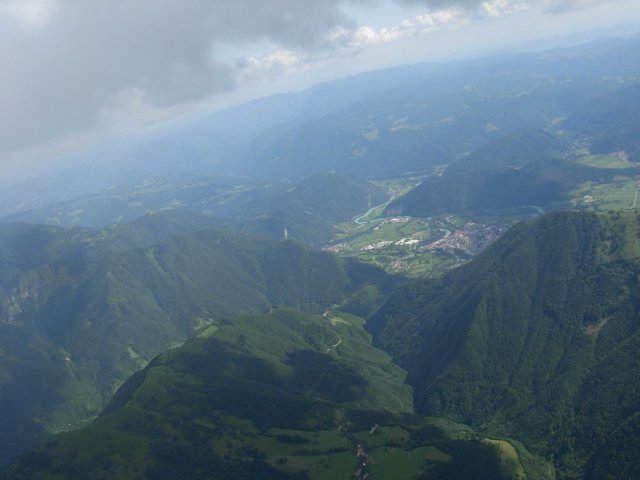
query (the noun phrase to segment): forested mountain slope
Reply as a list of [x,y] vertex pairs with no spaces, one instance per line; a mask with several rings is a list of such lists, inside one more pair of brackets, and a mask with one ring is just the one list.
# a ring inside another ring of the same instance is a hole
[[[152,220],[141,221],[120,230],[63,229],[20,226],[4,228],[2,257],[7,264],[0,307],[0,354],[3,360],[0,365],[2,442],[6,459],[34,441],[36,434],[67,429],[94,415],[122,381],[162,351],[189,338],[195,329],[221,318],[243,312],[259,312],[280,303],[316,313],[333,304],[341,304],[355,294],[355,298],[344,306],[365,315],[392,290],[397,281],[376,268],[316,251],[292,241],[282,243],[215,230],[193,231],[143,246],[149,240],[167,235],[172,230],[168,225],[154,230]],[[40,235],[24,236],[24,229],[36,231]]]
[[385,213],[391,215],[409,215],[419,217],[426,217],[444,214],[473,215],[534,205],[549,209],[567,208],[570,204],[570,193],[584,182],[603,182],[612,181],[616,176],[637,174],[640,170],[636,168],[622,169],[604,169],[584,166],[576,163],[559,159],[541,159],[520,168],[473,170],[427,178],[417,187],[393,201],[387,206]]
[[440,415],[463,421],[487,431],[515,437],[534,450],[553,456],[562,478],[629,478],[640,469],[638,462],[640,403],[640,359],[637,346],[640,341],[640,217],[637,211],[602,214],[572,213],[551,214],[538,220],[517,225],[475,260],[437,280],[424,281],[399,289],[368,324],[380,346],[392,354],[396,362],[408,370],[408,383],[414,387],[416,411],[428,415]]
[[485,170],[500,170],[521,168],[537,161],[558,158],[568,149],[567,142],[543,130],[531,129],[518,129],[487,143],[448,167],[444,173],[448,176]]
[[1,223],[41,223],[59,226],[106,227],[112,225],[129,223],[152,214],[161,215],[170,223],[184,222],[187,231],[197,218],[203,225],[283,239],[285,227],[290,238],[316,246],[324,245],[335,233],[335,224],[349,220],[357,214],[388,199],[385,190],[361,179],[328,173],[315,174],[294,183],[281,181],[262,183],[240,178],[212,177],[174,173],[155,175],[137,183],[77,197],[64,202],[9,215],[0,220]]
[[624,152],[634,162],[640,162],[640,120],[637,114],[640,104],[640,85],[636,84],[621,91],[596,99],[585,108],[575,113],[564,122],[563,127],[589,138],[591,145],[591,151],[598,153]]
[[[547,463],[535,458],[519,445],[483,438],[465,426],[434,419],[422,419],[412,415],[411,389],[403,383],[405,372],[393,363],[388,355],[372,346],[359,318],[333,311],[328,315],[311,315],[284,308],[274,308],[268,314],[237,317],[210,325],[193,340],[154,359],[148,367],[134,375],[122,386],[101,416],[85,429],[51,438],[39,451],[18,458],[10,467],[5,479],[60,479],[64,478],[121,479],[244,479],[319,480],[351,477],[358,468],[380,480],[434,480],[443,478],[502,480],[526,473],[543,480],[553,478]],[[365,456],[354,455],[360,448]]]

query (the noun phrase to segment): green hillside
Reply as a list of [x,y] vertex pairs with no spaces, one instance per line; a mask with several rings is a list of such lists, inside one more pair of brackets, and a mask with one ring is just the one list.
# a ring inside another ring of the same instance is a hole
[[54,260],[66,260],[78,262],[86,262],[109,253],[121,253],[134,249],[149,246],[169,239],[177,234],[197,231],[212,228],[224,229],[229,228],[229,221],[185,210],[172,210],[148,214],[126,223],[120,223],[98,228],[66,228],[50,225],[36,225],[21,223],[0,224],[0,284],[13,281],[20,273],[37,267]]
[[[14,227],[18,233],[11,242],[6,229],[4,258],[12,267],[6,277],[0,302],[0,325],[3,331],[0,341],[1,422],[8,427],[0,432],[3,444],[2,460],[6,461],[36,439],[35,434],[71,429],[95,415],[121,382],[162,351],[191,337],[194,331],[216,320],[244,312],[260,312],[275,304],[287,305],[317,313],[332,305],[341,304],[350,311],[366,315],[390,293],[398,281],[374,267],[313,250],[292,241],[282,243],[241,235],[211,230],[181,234],[151,246],[126,249],[126,245],[138,245],[171,232],[170,226],[153,228],[153,218],[120,229],[60,229],[45,227]],[[47,233],[39,236],[23,235],[25,229]]]
[[69,200],[14,214],[1,219],[1,223],[39,223],[67,227],[101,227],[106,232],[123,230],[123,225],[134,225],[135,235],[143,235],[137,229],[151,217],[159,217],[166,221],[164,225],[159,221],[152,222],[160,230],[173,228],[174,233],[178,233],[176,227],[182,223],[183,231],[192,231],[197,220],[201,227],[224,228],[239,232],[283,239],[285,227],[289,237],[317,247],[327,242],[335,233],[334,225],[350,219],[357,214],[387,199],[386,191],[368,182],[352,177],[326,173],[313,175],[294,183],[284,181],[261,183],[244,179],[181,174],[157,174],[133,184],[92,194],[83,195]]
[[486,144],[449,166],[446,171],[446,175],[458,173],[468,173],[472,171],[495,170],[514,168],[520,168],[540,160],[560,157],[567,148],[566,142],[551,134],[541,130],[531,129],[519,129]]
[[385,215],[409,215],[419,217],[427,217],[445,214],[457,214],[476,215],[533,205],[549,209],[556,209],[569,206],[572,192],[586,182],[601,183],[612,182],[617,176],[638,174],[638,168],[622,169],[614,169],[590,167],[563,160],[541,160],[517,169],[505,169],[473,171],[427,178],[417,187],[390,203],[385,210]]
[[[36,198],[32,207],[28,201],[22,202],[7,214],[3,214],[2,223],[10,223],[23,222],[35,224],[39,223],[69,227],[81,226],[86,227],[95,227],[129,222],[151,212],[181,208],[199,212],[227,202],[243,192],[256,186],[254,182],[239,178],[219,177],[206,176],[173,171],[169,173],[161,171],[143,175],[139,173],[126,181],[122,181],[106,187],[59,201],[50,201],[42,204],[40,199]],[[27,191],[33,187],[25,185]],[[55,191],[56,187],[47,187]]]
[[640,85],[636,84],[619,92],[602,97],[589,104],[584,110],[574,113],[564,124],[565,128],[586,137],[592,152],[604,154],[624,151],[630,161],[640,162],[640,123],[637,112],[640,107]]
[[18,458],[7,471],[6,479],[52,479],[75,478],[110,479],[230,479],[322,479],[351,477],[359,466],[356,449],[360,443],[366,454],[366,469],[378,479],[493,479],[522,478],[526,472],[543,479],[553,477],[548,465],[533,457],[520,444],[481,437],[467,427],[442,420],[417,418],[409,413],[412,408],[411,389],[403,383],[405,372],[391,362],[390,356],[372,346],[359,318],[334,311],[324,316],[303,314],[289,309],[277,308],[262,316],[244,316],[222,321],[203,329],[195,339],[156,358],[149,366],[128,379],[99,418],[85,429],[53,437],[38,451]]
[[[3,467],[16,454],[27,451],[46,439],[52,430],[57,431],[68,428],[69,424],[77,425],[79,419],[95,414],[102,404],[102,398],[93,386],[78,381],[67,367],[65,352],[53,342],[27,329],[0,323],[1,346],[0,351],[0,406],[2,410],[0,417],[0,463]],[[46,420],[45,415],[56,409],[56,424],[45,425]]]
[[408,381],[414,388],[416,410],[420,413],[447,417],[473,425],[484,431],[515,437],[539,453],[553,457],[561,478],[628,478],[640,468],[633,453],[640,447],[637,422],[640,406],[638,342],[640,338],[638,283],[640,271],[640,220],[637,211],[599,214],[567,213],[549,215],[538,220],[517,225],[475,260],[435,281],[427,281],[400,288],[369,323],[379,345],[393,355],[396,362],[408,370]]
[[318,247],[329,241],[336,233],[335,225],[350,219],[371,207],[387,200],[387,192],[382,188],[376,187],[372,183],[351,177],[326,173],[312,175],[294,184],[280,185],[247,195],[248,199],[238,204],[233,211],[235,221],[239,226],[240,230],[282,239],[286,228],[287,237]]

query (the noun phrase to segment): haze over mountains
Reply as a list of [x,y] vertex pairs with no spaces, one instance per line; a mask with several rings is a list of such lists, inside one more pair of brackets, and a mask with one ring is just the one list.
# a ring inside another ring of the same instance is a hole
[[313,479],[373,476],[379,479],[493,478],[569,479],[630,478],[640,469],[637,458],[640,379],[637,354],[640,263],[639,167],[640,36],[596,40],[576,47],[439,64],[423,64],[380,71],[322,84],[303,92],[268,97],[133,141],[96,147],[53,175],[3,189],[0,193],[0,459],[7,479],[123,478],[218,478]]
[[[85,193],[107,192],[114,185],[130,189],[165,170],[173,175],[178,171],[208,176],[223,173],[255,178],[298,180],[315,173],[328,171],[367,178],[390,178],[411,172],[430,173],[436,166],[452,163],[492,140],[496,140],[519,128],[558,130],[566,118],[575,115],[563,130],[579,134],[588,127],[589,119],[618,112],[616,132],[627,132],[632,142],[635,117],[630,114],[637,89],[627,89],[640,74],[636,53],[640,38],[595,41],[591,44],[548,52],[525,54],[439,65],[418,65],[365,74],[329,83],[302,93],[272,97],[218,113],[156,137],[102,147],[78,156],[79,167],[71,166],[48,179],[41,179],[4,189],[1,214],[23,212]],[[238,139],[231,148],[220,146],[218,138]],[[200,151],[197,147],[205,138],[208,150]],[[611,106],[616,102],[627,105],[624,111]],[[583,127],[575,126],[578,117],[583,119]],[[590,116],[581,115],[584,110],[590,110]],[[589,136],[591,143],[601,141]]]

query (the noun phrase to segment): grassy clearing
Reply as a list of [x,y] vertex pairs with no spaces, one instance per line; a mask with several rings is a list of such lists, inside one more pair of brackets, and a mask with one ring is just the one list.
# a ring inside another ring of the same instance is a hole
[[624,176],[618,176],[614,182],[602,184],[595,184],[591,182],[587,182],[571,193],[572,202],[576,207],[595,210],[619,210],[628,209],[633,206],[639,184],[638,179]]
[[629,212],[626,216],[625,222],[624,245],[624,254],[625,258],[634,259],[640,258],[640,215],[638,215],[638,211],[637,209],[632,212]]
[[599,255],[600,261],[607,262],[618,258],[622,258],[628,260],[635,260],[640,258],[640,209],[620,211],[613,213],[602,213],[600,217],[604,227],[608,232],[613,232],[612,236],[606,239],[602,240],[599,249]]
[[99,392],[92,386],[86,383],[67,381],[59,391],[60,395],[65,401],[60,402],[60,406],[54,410],[42,420],[48,433],[55,433],[73,430],[82,427],[95,416],[103,406],[103,399]]
[[482,441],[486,444],[495,447],[498,453],[501,472],[506,479],[523,480],[527,478],[525,471],[519,459],[519,454],[512,444],[504,440],[490,439],[487,438]]
[[[392,447],[384,447],[375,449],[370,452],[372,458],[375,462],[371,467],[371,471],[375,478],[386,479],[407,478],[405,479],[417,478],[427,465],[428,455],[432,450],[439,450],[434,447],[423,447],[410,450],[400,449]],[[441,463],[430,460],[429,463]],[[451,457],[445,461],[450,461]]]
[[201,337],[208,337],[214,334],[219,328],[217,325],[211,325],[205,328],[196,336]]
[[369,430],[352,433],[337,430],[312,432],[287,429],[270,429],[261,431],[245,423],[243,432],[237,432],[230,437],[222,438],[215,441],[214,451],[218,454],[234,456],[240,451],[255,447],[264,453],[267,462],[277,468],[292,472],[306,472],[312,480],[337,479],[352,478],[357,466],[356,445],[364,445],[368,458],[368,468],[372,475],[379,480],[417,479],[423,472],[455,460],[459,462],[464,460],[443,451],[438,442],[447,440],[439,440],[434,444],[411,446],[411,432],[402,426],[381,426],[372,435]]
[[329,320],[332,326],[336,327],[339,325],[343,325],[348,327],[352,325],[350,322],[340,317],[334,316],[329,319]]
[[634,166],[624,154],[618,153],[599,155],[594,155],[582,152],[582,154],[577,157],[577,163],[587,166],[597,168],[619,169],[630,168]]
[[425,450],[424,455],[425,459],[431,462],[450,462],[453,458],[452,456],[446,453],[435,447],[430,446],[423,449]]

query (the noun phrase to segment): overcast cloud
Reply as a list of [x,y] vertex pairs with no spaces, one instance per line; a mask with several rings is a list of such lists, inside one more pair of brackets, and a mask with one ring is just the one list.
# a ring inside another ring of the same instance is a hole
[[341,7],[348,3],[352,13],[360,5],[372,8],[376,4],[384,5],[385,0],[253,0],[216,1],[208,0],[0,0],[0,157],[8,152],[87,131],[98,125],[121,122],[134,117],[155,120],[208,96],[229,91],[248,79],[281,74],[289,69],[303,67],[343,52],[353,54],[373,46],[486,16],[501,16],[524,9],[537,8],[553,14],[584,8],[605,0],[395,0],[401,4],[424,5],[424,13],[387,28],[374,29],[344,15]]
[[234,86],[234,67],[217,59],[214,54],[219,46],[265,41],[296,49],[314,49],[331,29],[349,24],[337,8],[341,0],[237,0],[230,2],[203,0],[0,0],[0,130],[2,134],[0,150],[11,150],[82,128],[123,104],[145,104],[162,107],[198,99],[210,94],[227,90]]
[[539,6],[546,7],[549,12],[557,12],[580,9],[598,4],[616,3],[616,0],[400,0],[409,3],[418,3],[430,8],[435,9],[454,7],[464,8],[470,10],[477,10],[484,11],[498,8],[507,11],[516,9],[531,8]]

